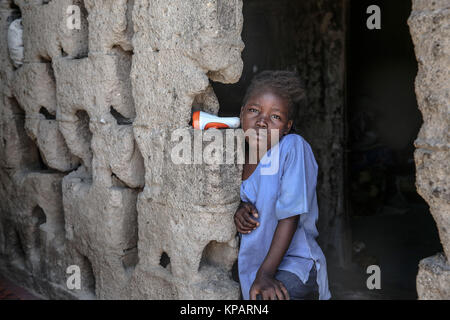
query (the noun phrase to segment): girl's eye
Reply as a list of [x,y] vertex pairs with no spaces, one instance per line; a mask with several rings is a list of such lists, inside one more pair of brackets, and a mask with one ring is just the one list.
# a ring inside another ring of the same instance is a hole
[[258,112],[258,110],[253,108],[249,108],[249,111],[252,112]]
[[277,115],[272,115],[273,118],[279,120],[281,120],[281,117]]

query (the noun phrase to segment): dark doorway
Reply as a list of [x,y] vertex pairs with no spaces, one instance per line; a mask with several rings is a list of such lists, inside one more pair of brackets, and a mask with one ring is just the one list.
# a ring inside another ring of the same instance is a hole
[[[342,298],[417,299],[415,282],[419,261],[442,250],[436,226],[425,201],[417,194],[415,184],[414,143],[422,123],[422,118],[417,105],[414,89],[414,82],[417,72],[417,63],[407,21],[411,11],[411,0],[394,1],[355,0],[350,2],[350,23],[347,46],[347,57],[348,79],[347,83],[348,165],[348,194],[352,232],[353,251],[352,268],[343,273],[338,288]],[[381,289],[367,290],[366,279],[371,275],[365,273],[368,265],[379,265],[381,273]],[[369,30],[366,26],[367,19],[370,15],[365,12],[370,5],[378,5],[381,10],[381,30]]]

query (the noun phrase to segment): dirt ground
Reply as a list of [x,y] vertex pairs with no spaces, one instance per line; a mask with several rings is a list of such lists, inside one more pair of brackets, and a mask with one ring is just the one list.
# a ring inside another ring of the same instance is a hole
[[[403,208],[385,206],[375,215],[362,217],[362,216],[353,217],[351,222],[352,228],[352,239],[354,244],[363,249],[358,253],[354,252],[352,265],[346,269],[334,268],[328,265],[329,273],[330,290],[334,299],[338,300],[343,299],[352,300],[365,299],[393,299],[397,300],[412,299],[417,299],[416,286],[416,279],[419,261],[443,250],[439,240],[435,223],[426,204],[416,203]],[[367,266],[372,264],[379,265],[381,272],[381,289],[369,290],[366,285],[367,278],[371,275],[366,273]]]

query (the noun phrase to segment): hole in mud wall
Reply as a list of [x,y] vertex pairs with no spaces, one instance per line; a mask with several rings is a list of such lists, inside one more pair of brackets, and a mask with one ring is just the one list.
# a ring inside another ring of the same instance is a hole
[[[2,2],[7,2],[10,10],[8,10],[6,5],[3,5],[5,10],[3,11],[9,12],[9,16],[6,18],[7,24],[4,28],[5,35],[4,37],[5,43],[9,42],[9,38],[12,34],[13,48],[7,48],[6,50],[11,62],[14,70],[19,68],[23,62],[23,43],[19,36],[18,30],[14,31],[10,33],[9,28],[12,23],[16,20],[22,17],[20,9],[17,5],[14,4],[13,0],[4,1]],[[19,48],[22,48],[22,53],[20,53]],[[15,62],[12,61],[15,60]]]
[[65,49],[61,48],[60,49],[62,58],[63,57],[67,57],[68,55],[68,53],[63,50]]
[[33,211],[32,214],[33,220],[33,224],[37,227],[38,227],[43,224],[46,223],[46,217],[45,213],[41,207],[40,206],[36,206]]
[[[75,60],[79,59],[83,59],[88,57],[89,48],[89,44],[88,35],[89,29],[88,12],[86,8],[83,0],[74,0],[73,5],[78,7],[80,11],[79,12],[81,17],[80,26],[72,29],[72,34],[77,37],[77,41],[79,48],[76,52],[72,51],[71,58]],[[70,55],[61,47],[61,57],[66,57]],[[68,15],[72,15],[72,17],[75,17],[75,11],[69,12]],[[74,27],[76,20],[68,20],[69,23],[74,23]]]
[[20,18],[22,17],[20,8],[15,4],[14,4],[12,0],[10,0],[9,3],[9,8],[12,10],[10,15],[8,16],[7,21],[8,25],[15,20]]
[[217,243],[216,241],[212,241],[208,243],[208,244],[204,249],[202,253],[202,255],[199,266],[199,270],[203,268],[204,266],[209,265],[216,265],[212,256],[214,253],[215,246]]
[[85,6],[84,0],[75,0],[74,3],[74,5],[78,6],[80,9],[81,16],[86,20],[87,23],[88,12]]
[[112,173],[111,176],[112,181],[112,185],[115,187],[124,188],[129,188],[121,179],[116,176],[116,174]]
[[39,167],[39,171],[49,171],[51,170],[46,164],[43,159],[41,154],[39,150],[38,151],[38,159]]
[[236,260],[233,264],[231,272],[232,278],[234,281],[239,283],[239,279],[238,266],[238,260]]
[[124,255],[121,258],[123,267],[126,272],[127,273],[131,273],[134,269],[137,264],[138,264],[139,260],[137,247],[127,249],[123,250]]
[[126,56],[131,58],[131,57],[134,53],[134,52],[131,48],[131,50],[124,49],[121,45],[115,45],[112,47],[112,51],[119,55],[121,55]]
[[[192,103],[191,112],[191,116],[188,123],[189,127],[193,125],[193,120],[192,116],[195,111],[201,111],[212,114],[216,114],[219,109],[219,102],[215,94],[213,87],[210,85],[205,91],[195,96]],[[172,99],[175,100],[178,98],[175,89],[173,89],[172,94]]]
[[[9,13],[9,15],[6,19],[8,25],[4,26],[5,30],[5,42],[7,45],[7,54],[14,70],[16,70],[22,66],[24,57],[23,52],[23,39],[21,31],[23,30],[23,21],[17,19],[22,19],[21,9],[11,0],[2,2],[9,2],[9,11],[4,4],[2,10],[5,9],[7,10],[3,10]],[[11,44],[11,47],[8,45]]]
[[[52,62],[52,60],[50,59],[51,60],[44,62],[48,64],[47,74],[48,74],[51,79],[52,79],[54,84],[56,84],[56,80],[53,67]],[[56,86],[55,89],[56,91]]]
[[0,218],[0,256],[4,254],[5,253],[6,245],[6,236],[5,227],[3,219]]
[[37,206],[33,209],[32,214],[32,222],[35,234],[34,236],[35,248],[39,249],[41,247],[40,234],[39,229],[40,231],[40,226],[45,223],[46,223],[46,217],[45,213],[41,207]]
[[90,140],[92,137],[92,133],[90,132],[89,125],[90,119],[88,114],[87,111],[83,110],[78,110],[75,114],[79,121],[79,128],[81,132],[82,130],[83,136],[84,137],[88,139],[85,139],[90,141]]
[[[73,60],[76,60],[83,59],[88,57],[88,54],[87,53],[84,53],[80,54],[76,56],[73,57]],[[62,49],[63,56],[67,55],[67,53],[65,53]]]
[[44,56],[40,55],[39,58],[39,62],[42,63],[51,63],[52,61],[52,59],[48,56]]
[[14,229],[13,234],[12,245],[10,249],[11,251],[12,249],[11,256],[11,263],[22,269],[25,269],[26,254],[24,249],[22,240],[20,234],[20,232],[16,229]]
[[97,296],[96,295],[96,283],[94,274],[91,262],[90,261],[86,256],[82,257],[81,279],[81,290],[87,294],[91,295],[93,297]]
[[166,252],[163,252],[160,259],[160,265],[165,268],[169,268],[168,267],[170,264],[170,258]]
[[[91,130],[90,132],[89,126],[90,118],[88,114],[85,110],[78,110],[75,114],[78,119],[78,123],[76,131],[77,131],[77,136],[80,137],[81,141],[86,145],[89,152],[92,156],[91,144],[92,136]],[[84,164],[89,166],[91,165],[89,164]]]
[[[206,98],[207,98],[205,93],[202,94],[196,95],[192,104],[192,112],[199,111],[203,111],[207,112],[208,106],[208,102]],[[174,99],[177,99],[175,91],[173,94],[174,95]]]
[[112,106],[110,108],[110,112],[111,114],[115,119],[118,125],[129,125],[133,124],[133,120],[125,117],[120,113]]
[[208,243],[205,247],[203,251],[198,270],[200,271],[203,267],[210,266],[221,269],[227,272],[231,276],[232,271],[236,253],[235,249],[231,247],[226,243],[218,242],[214,240]]
[[[11,107],[11,109],[13,116],[20,118],[24,121],[25,117],[25,112],[22,108],[18,102],[15,97],[7,97],[9,104]],[[24,123],[23,121],[23,126],[21,127],[24,127]]]
[[45,107],[41,107],[39,111],[40,114],[44,115],[46,120],[56,120],[56,115],[53,114],[48,111]]
[[[15,123],[16,128],[18,136],[18,139],[16,143],[20,144],[20,146],[12,146],[15,148],[19,147],[27,150],[26,155],[24,153],[23,157],[26,157],[26,161],[28,169],[33,170],[44,170],[48,168],[43,161],[38,148],[26,132],[25,127],[25,112],[14,97],[8,97],[7,100],[9,106],[10,106],[12,115],[12,119]],[[9,148],[12,147],[8,145],[8,141],[4,140],[5,148]]]

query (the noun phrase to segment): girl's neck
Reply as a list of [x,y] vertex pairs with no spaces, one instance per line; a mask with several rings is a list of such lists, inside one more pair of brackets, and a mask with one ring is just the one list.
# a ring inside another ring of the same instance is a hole
[[256,169],[260,161],[264,155],[266,153],[262,154],[261,153],[263,152],[258,152],[256,159],[256,163],[254,163],[254,159],[250,164],[249,147],[247,143],[245,143],[245,162],[243,166],[242,177],[242,181],[247,180],[252,174]]

